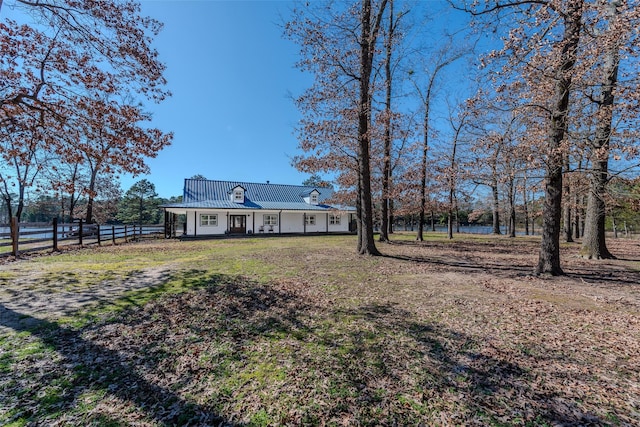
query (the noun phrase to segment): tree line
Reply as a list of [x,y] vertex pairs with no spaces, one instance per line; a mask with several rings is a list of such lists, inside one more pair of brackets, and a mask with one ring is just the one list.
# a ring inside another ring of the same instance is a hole
[[4,19],[0,24],[0,186],[3,208],[6,217],[22,219],[28,195],[39,194],[42,202],[48,198],[59,201],[60,217],[76,217],[81,207],[83,218],[89,223],[97,220],[96,204],[101,203],[101,211],[111,211],[121,192],[116,183],[119,173],[143,174],[149,171],[144,159],[156,156],[161,149],[171,143],[173,135],[152,127],[147,105],[161,102],[169,96],[164,75],[165,66],[159,61],[157,52],[152,46],[153,39],[162,28],[162,23],[141,14],[140,3],[132,0],[97,2],[89,0],[0,1],[0,15],[10,7],[21,20]]
[[[161,224],[164,220],[162,204],[181,202],[182,196],[175,196],[168,199],[159,197],[155,189],[155,185],[146,179],[142,179],[131,186],[124,194],[120,191],[110,195],[110,197],[94,199],[93,204],[94,213],[93,218],[96,224]],[[81,219],[85,222],[89,202],[88,198],[78,200],[73,210],[69,211],[68,200],[45,193],[30,198],[26,200],[20,221],[27,223],[51,223],[55,217],[60,222],[71,223]],[[9,224],[10,220],[5,211],[4,215],[0,214],[0,224]]]
[[[541,245],[535,273],[561,275],[560,239],[582,238],[582,256],[599,259],[613,257],[606,245],[606,218],[613,210],[638,213],[638,121],[640,92],[638,74],[640,8],[634,0],[505,0],[478,2],[455,0],[446,3],[391,0],[361,0],[357,2],[298,2],[285,26],[285,35],[300,46],[299,69],[314,74],[314,84],[295,100],[302,116],[297,129],[302,154],[293,160],[300,171],[331,175],[346,199],[357,200],[359,254],[379,254],[372,233],[377,218],[381,224],[380,241],[388,241],[395,215],[414,214],[420,218],[416,239],[422,240],[423,225],[434,212],[447,212],[449,237],[453,237],[456,213],[463,201],[481,194],[492,204],[494,232],[499,233],[501,221],[507,223],[509,234],[515,236],[516,211],[524,211],[526,220],[540,215]],[[456,15],[459,28],[435,25],[443,14]],[[539,201],[540,211],[531,211]]]

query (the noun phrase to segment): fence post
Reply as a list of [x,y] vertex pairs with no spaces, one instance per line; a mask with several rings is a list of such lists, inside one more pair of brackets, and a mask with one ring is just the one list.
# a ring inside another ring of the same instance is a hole
[[97,240],[98,246],[101,246],[101,235],[100,224],[96,224],[97,229]]
[[116,245],[115,231],[115,227],[116,226],[112,225],[112,241],[113,245]]
[[128,241],[128,229],[127,231],[128,226],[126,224],[124,227],[124,231],[125,243],[129,242]]
[[79,235],[79,245],[82,246],[83,244],[83,222],[81,218],[79,221],[79,229],[78,227]]
[[53,251],[58,251],[58,219],[54,217],[52,222],[53,224]]
[[19,228],[18,230],[19,224],[18,219],[17,217],[13,217],[11,218],[12,250],[12,255],[16,257],[18,257],[19,253]]

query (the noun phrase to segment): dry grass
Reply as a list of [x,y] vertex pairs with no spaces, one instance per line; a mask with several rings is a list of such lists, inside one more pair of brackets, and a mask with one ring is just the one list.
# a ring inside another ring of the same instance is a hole
[[[440,237],[420,244],[400,235],[392,245],[379,245],[385,257],[360,257],[354,254],[355,238],[326,236],[189,242],[162,241],[39,258],[3,266],[0,319],[7,332],[0,336],[0,401],[0,425],[470,425],[576,425],[636,425],[640,415],[640,241],[618,240],[609,243],[619,261],[589,261],[576,257],[578,245],[566,245],[563,250],[564,278],[542,278],[531,275],[539,244],[537,240],[463,236],[451,242]],[[29,312],[29,304],[20,304],[20,283],[28,282],[30,295],[37,299],[39,281],[48,298],[67,298],[84,288],[99,289],[138,275],[148,278],[121,295],[122,287],[90,312]],[[80,280],[66,292],[51,292],[51,276],[60,280],[61,265]]]

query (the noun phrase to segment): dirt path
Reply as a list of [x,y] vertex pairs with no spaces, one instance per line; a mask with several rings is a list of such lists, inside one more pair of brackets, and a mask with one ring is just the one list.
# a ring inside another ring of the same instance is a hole
[[113,279],[99,281],[88,286],[79,287],[69,286],[60,286],[59,282],[49,279],[45,279],[42,272],[34,272],[26,276],[18,271],[24,271],[24,265],[19,265],[25,260],[12,265],[4,265],[2,272],[5,276],[10,277],[16,274],[14,278],[0,277],[0,330],[15,327],[17,322],[24,326],[25,322],[42,320],[53,321],[73,314],[83,309],[93,305],[103,304],[117,299],[127,292],[151,287],[166,281],[173,270],[170,265],[149,268]]

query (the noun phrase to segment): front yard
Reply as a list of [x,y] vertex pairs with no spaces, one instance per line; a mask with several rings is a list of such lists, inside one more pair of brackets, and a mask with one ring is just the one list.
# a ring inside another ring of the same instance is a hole
[[79,250],[7,263],[0,267],[0,425],[98,425],[470,425],[521,426],[588,425],[632,426],[640,419],[640,240],[610,240],[609,245],[620,261],[586,261],[576,257],[577,244],[563,247],[563,264],[567,277],[543,278],[531,275],[539,244],[537,239],[458,235],[453,242],[432,234],[421,244],[399,234],[395,244],[379,246],[385,257],[355,256],[355,236],[332,236],[191,241],[153,241]]

